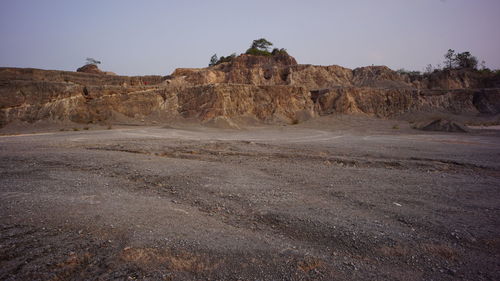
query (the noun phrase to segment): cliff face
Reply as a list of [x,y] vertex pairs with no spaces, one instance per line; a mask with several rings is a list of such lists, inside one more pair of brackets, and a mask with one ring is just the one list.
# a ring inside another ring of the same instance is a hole
[[112,121],[119,117],[162,121],[177,118],[191,118],[206,122],[219,118],[236,119],[243,117],[272,123],[277,122],[291,123],[316,116],[335,113],[362,114],[384,117],[407,112],[443,110],[459,114],[466,113],[499,114],[500,107],[499,77],[467,71],[441,71],[428,76],[412,77],[401,75],[383,66],[362,67],[353,70],[337,66],[298,65],[292,57],[284,55],[264,57],[260,56],[242,55],[229,62],[212,67],[197,69],[178,69],[170,76],[148,76],[132,77],[87,73],[30,69],[0,68],[0,127],[15,120],[31,122],[42,119],[57,120],[67,120],[83,123]]
[[285,86],[260,86],[240,84],[208,84],[184,89],[184,90],[179,96],[179,112],[184,117],[193,118],[197,118],[203,121],[207,120],[220,116],[229,118],[242,117],[248,117],[269,122],[282,121],[287,122],[290,120],[300,119],[301,116],[314,116],[313,103],[310,97],[310,93],[306,89],[301,87]]
[[236,84],[267,85],[287,85],[287,72],[289,66],[298,65],[293,57],[281,55],[273,56],[263,56],[241,55],[230,62],[222,63],[213,67],[198,69],[186,69],[184,68],[175,70],[172,76],[176,77],[185,76],[187,82],[198,85],[203,84],[223,83]]
[[150,115],[156,109],[160,109],[162,104],[158,102],[162,91],[158,85],[165,80],[159,76],[129,77],[57,71],[51,71],[32,69],[0,68],[0,127],[15,120],[31,122],[43,119],[68,120],[82,123],[103,121],[111,118],[114,111],[131,117]]

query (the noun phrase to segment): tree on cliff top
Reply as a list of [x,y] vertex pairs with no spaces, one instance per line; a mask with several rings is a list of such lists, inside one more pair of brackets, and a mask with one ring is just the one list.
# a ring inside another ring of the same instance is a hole
[[219,60],[217,54],[215,54],[211,57],[210,61],[209,66],[215,66],[218,62]]
[[210,60],[209,66],[214,66],[223,63],[227,62],[231,62],[237,56],[236,53],[232,53],[231,55],[224,57],[225,56],[221,56],[219,59],[216,54],[213,55]]
[[258,49],[264,51],[269,51],[269,48],[274,44],[264,38],[259,38],[261,39],[254,40],[250,48],[253,49]]
[[464,52],[462,53],[458,53],[455,57],[457,67],[463,69],[463,68],[468,69],[477,69],[478,63],[478,59],[474,56],[472,56],[470,52]]
[[478,64],[478,59],[469,52],[468,51],[460,53],[455,54],[455,50],[449,49],[445,55],[444,54],[445,60],[446,69],[470,69],[477,70]]
[[451,49],[450,48],[444,56],[445,58],[445,64],[448,69],[452,69],[454,64],[454,61],[455,51]]
[[256,55],[266,56],[270,56],[271,54],[269,51],[270,47],[274,44],[264,38],[260,38],[253,41],[250,47],[246,52],[245,54]]
[[101,64],[101,62],[97,60],[96,60],[93,58],[86,58],[86,60],[87,64],[98,65],[96,64]]
[[[249,49],[244,54],[259,56],[277,56],[288,55],[286,49],[282,48],[281,49],[275,48],[270,53],[270,48],[274,44],[264,38],[253,40],[253,41]],[[230,62],[236,58],[236,53],[234,53],[227,57],[221,56],[219,59],[215,53],[210,60],[209,66],[214,66],[226,62]]]

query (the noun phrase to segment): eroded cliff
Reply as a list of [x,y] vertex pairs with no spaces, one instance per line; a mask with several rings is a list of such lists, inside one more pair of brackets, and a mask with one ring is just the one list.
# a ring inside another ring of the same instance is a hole
[[442,110],[458,114],[500,114],[500,104],[499,77],[491,75],[487,76],[468,71],[444,71],[417,78],[399,74],[383,66],[362,67],[353,70],[338,66],[299,65],[293,57],[280,54],[275,56],[262,56],[242,55],[229,62],[206,68],[194,69],[178,69],[170,76],[149,76],[131,77],[111,75],[104,73],[89,73],[10,68],[0,68],[0,127],[17,120],[29,122],[40,120],[65,120],[82,123],[112,122],[120,118],[162,121],[186,118],[207,122],[217,119],[234,120],[250,119],[270,123],[292,123],[316,116],[335,113],[362,114],[385,117],[408,112]]

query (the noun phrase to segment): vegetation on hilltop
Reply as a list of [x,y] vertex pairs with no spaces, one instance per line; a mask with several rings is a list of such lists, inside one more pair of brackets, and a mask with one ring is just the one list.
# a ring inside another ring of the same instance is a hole
[[468,69],[477,70],[478,65],[478,61],[476,57],[471,55],[471,53],[467,51],[466,52],[458,53],[455,54],[455,51],[451,49],[450,48],[444,56],[446,60],[445,61],[446,66],[445,69]]
[[478,63],[478,59],[474,56],[468,51],[460,53],[456,53],[454,49],[449,49],[444,55],[444,68],[439,63],[436,68],[431,64],[427,65],[423,73],[419,71],[411,71],[403,69],[400,69],[396,72],[402,75],[407,75],[411,78],[434,73],[453,70],[467,70],[479,73],[485,74],[500,75],[500,70],[492,70],[486,67],[484,59],[481,63]]
[[232,54],[226,57],[222,56],[219,58],[218,59],[217,54],[215,54],[211,57],[210,61],[209,66],[214,66],[225,62],[229,62],[231,61],[237,56],[236,53],[232,53]]
[[273,55],[269,51],[270,47],[274,44],[264,38],[260,38],[253,41],[250,47],[246,52],[245,54],[256,55],[266,56],[270,56]]
[[[271,56],[284,55],[288,55],[287,51],[283,48],[279,49],[280,48],[275,48],[271,51],[269,51],[273,43],[264,38],[253,40],[253,41],[249,49],[246,50],[245,54],[259,56]],[[214,66],[225,62],[229,62],[233,60],[237,55],[234,53],[228,56],[222,56],[219,58],[216,53],[211,57],[210,61],[209,66]]]

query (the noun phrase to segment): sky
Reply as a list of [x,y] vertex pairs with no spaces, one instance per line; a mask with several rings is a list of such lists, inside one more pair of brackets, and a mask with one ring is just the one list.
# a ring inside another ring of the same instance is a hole
[[244,53],[254,39],[265,38],[274,43],[273,47],[284,48],[302,64],[337,65],[352,68],[370,65],[386,65],[392,69],[423,70],[429,64],[436,66],[443,63],[445,52],[451,48],[458,52],[469,51],[489,68],[500,69],[500,0],[271,0],[142,0],[0,0],[0,67],[26,67],[74,71],[84,64],[87,56],[101,61],[100,69],[123,75],[168,75],[177,67],[205,67],[214,53],[225,56],[234,53]]

